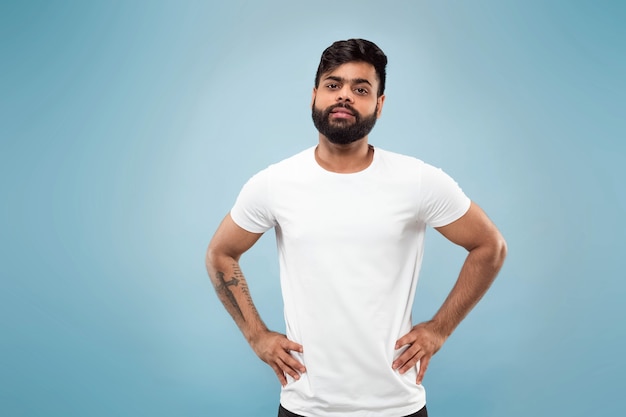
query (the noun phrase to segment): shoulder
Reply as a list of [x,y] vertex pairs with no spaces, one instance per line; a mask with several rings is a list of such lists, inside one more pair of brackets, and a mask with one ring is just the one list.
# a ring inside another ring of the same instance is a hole
[[382,175],[392,181],[403,183],[409,182],[415,185],[419,184],[422,180],[424,169],[430,166],[420,159],[415,157],[390,151],[384,149],[376,148],[377,160],[377,171]]
[[375,150],[378,153],[379,157],[382,161],[394,163],[404,167],[414,167],[418,168],[423,166],[425,163],[421,160],[415,157],[390,151],[376,147]]
[[307,163],[313,156],[314,148],[308,148],[296,154],[269,165],[254,174],[247,182],[254,182],[267,181],[271,179],[280,178],[286,175],[291,175],[295,172],[302,170],[302,167],[307,165]]
[[288,170],[293,169],[307,163],[314,158],[314,147],[310,147],[296,154],[279,161],[269,166],[268,169],[277,170]]
[[390,151],[378,148],[376,149],[383,164],[401,171],[408,171],[419,172],[420,176],[426,181],[445,177],[449,177],[443,169],[426,162],[416,157],[411,156]]

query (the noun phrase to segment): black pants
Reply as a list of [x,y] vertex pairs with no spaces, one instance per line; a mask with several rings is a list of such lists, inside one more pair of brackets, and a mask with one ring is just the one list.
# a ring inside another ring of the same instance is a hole
[[[280,405],[279,408],[278,413],[278,417],[305,417],[291,412],[287,410]],[[404,417],[428,417],[426,406],[424,406],[424,407],[415,413]]]

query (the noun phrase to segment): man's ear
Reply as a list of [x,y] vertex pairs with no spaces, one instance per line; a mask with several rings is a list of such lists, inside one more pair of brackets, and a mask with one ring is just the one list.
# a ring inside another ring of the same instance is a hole
[[312,91],[311,108],[313,108],[316,96],[317,91],[318,90],[314,87]]
[[381,115],[385,99],[386,96],[384,94],[377,98],[377,108],[378,108],[376,116],[378,119]]

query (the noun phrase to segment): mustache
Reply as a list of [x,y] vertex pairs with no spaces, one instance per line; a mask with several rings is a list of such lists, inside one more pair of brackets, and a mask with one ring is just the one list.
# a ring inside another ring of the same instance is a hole
[[331,111],[337,108],[344,108],[354,113],[357,113],[351,105],[347,103],[338,103],[336,104],[331,106],[326,110]]
[[327,107],[324,113],[328,117],[335,109],[339,108],[343,108],[349,111],[357,120],[361,119],[361,114],[356,110],[350,104],[346,103],[338,103],[331,106]]

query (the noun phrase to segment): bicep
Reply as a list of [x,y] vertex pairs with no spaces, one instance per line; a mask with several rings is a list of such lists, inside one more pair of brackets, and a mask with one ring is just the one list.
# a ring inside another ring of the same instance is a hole
[[232,258],[238,260],[241,255],[255,244],[262,235],[262,233],[255,233],[247,231],[235,223],[228,213],[219,226],[210,243],[208,249],[207,256],[227,256]]
[[502,237],[496,227],[481,208],[476,204],[472,202],[467,212],[459,219],[445,226],[436,228],[442,235],[452,242],[463,247],[469,251],[481,245],[488,245],[502,240]]

